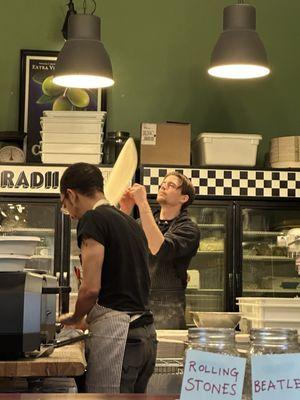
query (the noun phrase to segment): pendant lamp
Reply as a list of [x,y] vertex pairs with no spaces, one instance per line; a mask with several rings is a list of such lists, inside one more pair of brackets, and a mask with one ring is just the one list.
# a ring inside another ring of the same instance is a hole
[[262,42],[256,30],[256,8],[250,5],[240,2],[239,4],[235,4],[224,8],[223,15],[223,30],[212,52],[210,67],[208,73],[214,77],[232,79],[246,79],[259,78],[268,75],[270,72],[266,51]]
[[59,54],[56,62],[55,75],[53,81],[55,84],[66,87],[79,88],[102,88],[114,85],[111,60],[100,39],[100,18],[91,14],[76,14],[69,16],[68,23],[68,38]]

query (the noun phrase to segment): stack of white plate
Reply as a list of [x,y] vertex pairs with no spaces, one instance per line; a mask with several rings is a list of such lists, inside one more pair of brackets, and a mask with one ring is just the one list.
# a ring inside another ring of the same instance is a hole
[[40,237],[22,236],[0,236],[0,272],[9,271],[23,271],[25,267],[26,263],[31,257],[34,253],[35,249],[37,245],[40,241]]
[[103,148],[103,128],[106,116],[106,112],[96,111],[44,111],[41,120],[41,125],[42,129],[41,134],[42,138],[41,147],[41,157],[43,163],[66,164],[72,164],[78,162],[86,162],[94,164],[98,164],[102,162]]
[[299,153],[300,147],[299,142],[300,136],[284,136],[282,137],[276,137],[271,139],[270,148],[270,163],[272,168],[300,168],[300,160]]

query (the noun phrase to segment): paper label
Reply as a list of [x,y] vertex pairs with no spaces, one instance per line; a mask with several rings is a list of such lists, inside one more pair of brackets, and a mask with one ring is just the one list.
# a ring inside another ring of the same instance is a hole
[[251,357],[252,381],[252,396],[253,400],[281,400],[285,399],[292,400],[300,400],[300,354],[296,354],[269,355],[255,356]]
[[141,144],[144,145],[156,145],[156,139],[157,129],[157,125],[155,124],[144,123],[142,126]]
[[223,400],[228,399],[237,400],[241,400],[245,370],[245,358],[229,356],[190,349],[187,351],[182,385],[181,390],[180,400]]

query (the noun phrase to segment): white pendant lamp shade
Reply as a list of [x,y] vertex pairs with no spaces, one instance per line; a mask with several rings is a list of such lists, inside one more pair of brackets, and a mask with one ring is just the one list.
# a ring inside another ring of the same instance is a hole
[[235,4],[225,8],[223,15],[223,30],[212,52],[210,67],[208,73],[213,76],[221,78],[234,79],[249,79],[262,77],[268,75],[270,72],[266,51],[262,42],[256,31],[256,11],[253,6],[246,4]]
[[55,84],[66,87],[83,88],[104,88],[114,85],[111,62],[109,56],[100,40],[100,18],[89,14],[78,14],[69,16],[68,39],[59,54],[56,63],[55,75],[53,80]]

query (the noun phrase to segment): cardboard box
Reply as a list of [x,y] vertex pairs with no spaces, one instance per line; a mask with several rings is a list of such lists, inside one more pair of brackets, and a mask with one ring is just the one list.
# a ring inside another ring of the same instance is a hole
[[189,166],[190,164],[191,136],[191,125],[186,123],[179,123],[167,122],[165,123],[159,123],[155,124],[151,123],[142,123],[141,128],[140,162],[142,164],[182,165]]

